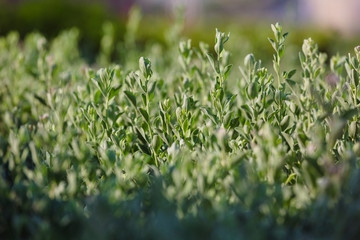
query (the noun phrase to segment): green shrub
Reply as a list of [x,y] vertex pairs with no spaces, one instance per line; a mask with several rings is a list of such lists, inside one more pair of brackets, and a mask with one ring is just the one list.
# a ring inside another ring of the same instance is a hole
[[[2,239],[112,239],[116,238],[137,239],[305,239],[351,239],[359,236],[360,173],[359,168],[360,147],[359,136],[359,47],[355,48],[355,54],[331,57],[327,67],[326,54],[320,53],[316,43],[310,39],[305,40],[299,55],[299,71],[284,68],[283,57],[286,50],[286,35],[279,24],[272,25],[274,36],[269,39],[274,51],[273,69],[268,69],[252,54],[247,55],[239,68],[233,67],[234,57],[226,50],[231,41],[231,36],[216,30],[214,47],[202,42],[196,47],[189,41],[181,41],[176,47],[170,38],[168,49],[154,44],[141,54],[134,43],[135,19],[133,25],[129,25],[123,56],[127,57],[122,65],[110,64],[115,44],[111,25],[106,24],[98,64],[109,64],[107,68],[95,69],[89,67],[77,50],[79,32],[74,29],[66,31],[49,43],[41,34],[29,34],[20,48],[18,33],[12,33],[0,39],[0,201],[0,235]],[[174,31],[173,39],[179,39],[178,32]]]

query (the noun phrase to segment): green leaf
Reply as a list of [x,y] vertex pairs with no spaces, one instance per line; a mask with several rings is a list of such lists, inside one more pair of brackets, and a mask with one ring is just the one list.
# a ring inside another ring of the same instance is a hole
[[141,144],[138,143],[137,145],[140,151],[150,156],[151,156],[151,151],[149,147],[147,145]]
[[233,65],[231,64],[229,65],[227,65],[224,69],[224,79],[226,80],[231,70]]
[[95,94],[94,95],[94,99],[93,99],[95,103],[99,103],[101,99],[102,94],[100,90],[97,90]]
[[271,24],[271,28],[275,36],[276,34],[277,36],[277,30],[274,24]]
[[291,87],[295,86],[297,83],[293,80],[287,78],[286,80],[285,78],[285,82]]
[[121,85],[118,86],[114,88],[111,88],[109,96],[108,100],[109,99],[110,100],[116,96],[118,94],[121,87]]
[[348,129],[349,133],[349,136],[353,139],[357,138],[356,137],[357,127],[357,123],[358,122],[355,121],[351,122],[351,123],[349,127],[349,131]]
[[95,78],[91,78],[92,81],[104,97],[106,97],[106,95],[104,91],[103,92],[103,87],[101,83],[98,82]]
[[36,99],[43,105],[50,108],[50,106],[46,103],[45,99],[36,94],[34,94],[35,99]]
[[162,140],[166,145],[169,145],[169,143],[163,131],[157,128],[154,129],[155,131]]
[[354,69],[352,71],[351,77],[352,75],[352,82],[355,87],[357,87],[359,82],[359,76],[358,72]]
[[230,95],[232,96],[228,97],[225,105],[224,110],[229,110],[230,107],[232,102],[236,99],[237,95],[237,94],[233,95]]
[[301,52],[299,52],[299,58],[301,63],[303,63],[307,60],[306,59],[305,55]]
[[149,85],[149,91],[148,92],[149,94],[153,94],[156,88],[156,82],[152,81],[151,81]]
[[159,135],[154,135],[152,141],[152,146],[155,152],[158,153],[162,145],[162,140]]
[[351,118],[359,113],[359,108],[351,108],[353,109],[349,109],[341,113],[341,117],[342,119],[347,120],[351,119]]
[[151,63],[149,59],[142,57],[139,60],[139,68],[141,72],[146,79],[150,78],[152,76]]
[[277,47],[276,43],[273,39],[269,38],[268,39],[268,40],[272,46],[275,51],[277,51]]
[[208,116],[211,121],[216,125],[218,121],[218,120],[217,116],[212,113],[211,110],[205,107],[201,107],[202,112],[207,116]]
[[136,98],[134,94],[129,91],[125,90],[124,92],[129,101],[130,101],[135,108],[136,108]]
[[189,120],[187,119],[185,119],[183,123],[183,131],[186,132],[188,130],[189,126]]
[[284,45],[282,45],[280,46],[278,52],[279,50],[279,56],[281,59],[284,53],[285,49]]
[[239,126],[240,124],[240,118],[238,117],[234,118],[233,118],[230,123],[230,128],[234,129],[234,128]]
[[281,132],[282,135],[285,139],[289,146],[292,151],[294,150],[294,141],[292,137],[288,134],[284,132]]
[[232,112],[228,112],[224,117],[224,127],[227,128],[229,127],[232,119]]
[[141,144],[147,145],[148,143],[147,139],[146,138],[143,130],[138,128],[139,127],[135,127],[135,129],[138,139],[143,143]]
[[142,108],[139,108],[139,110],[142,116],[147,123],[150,124],[150,119],[148,114],[146,110]]
[[144,106],[147,106],[147,99],[145,94],[143,94],[145,93],[141,94],[141,96]]
[[285,180],[285,185],[289,184],[296,176],[296,174],[295,173],[291,173],[288,177],[286,181]]
[[242,109],[248,119],[252,119],[253,113],[252,108],[247,105],[242,105],[240,108]]
[[294,75],[295,75],[296,71],[296,69],[294,69],[290,71],[287,76],[289,79]]
[[216,66],[213,58],[209,53],[206,55],[209,61],[211,66],[216,73],[220,73],[219,72],[217,65]]
[[290,121],[290,119],[289,115],[287,115],[281,120],[280,125],[284,131],[288,126]]
[[253,99],[258,96],[258,94],[257,83],[255,82],[251,82],[248,86],[247,90],[247,94],[249,98],[249,99]]

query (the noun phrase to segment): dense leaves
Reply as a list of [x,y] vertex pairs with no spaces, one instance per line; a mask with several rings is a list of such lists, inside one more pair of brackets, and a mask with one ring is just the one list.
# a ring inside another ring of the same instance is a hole
[[[150,49],[140,54],[136,48],[131,30],[125,44],[129,62],[125,65],[110,64],[105,68],[90,67],[78,54],[78,33],[75,29],[64,32],[50,43],[41,34],[31,34],[21,43],[16,32],[0,39],[0,173],[0,235],[2,239],[112,239],[116,238],[137,239],[291,239],[346,239],[359,237],[360,199],[360,184],[359,86],[360,60],[359,47],[355,48],[355,54],[332,57],[328,68],[325,54],[319,52],[317,44],[311,39],[305,40],[299,55],[299,73],[292,69],[282,70],[281,60],[284,55],[286,35],[278,23],[272,26],[275,40],[268,38],[274,50],[273,69],[268,69],[252,54],[247,55],[239,69],[233,68],[231,55],[225,48],[231,41],[230,35],[217,30],[213,49],[203,42],[195,48],[189,40],[167,48]],[[111,25],[106,25],[101,56],[98,65],[110,62],[112,39]],[[139,60],[131,62],[135,55]]]

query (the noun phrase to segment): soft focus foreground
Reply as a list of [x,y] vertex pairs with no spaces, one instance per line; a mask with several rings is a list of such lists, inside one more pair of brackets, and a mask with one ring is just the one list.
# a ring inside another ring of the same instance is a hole
[[12,33],[0,39],[0,164],[0,235],[2,239],[112,239],[116,238],[137,239],[291,239],[350,239],[359,236],[360,198],[359,143],[359,96],[360,50],[358,46],[348,55],[329,56],[320,52],[316,43],[311,39],[305,39],[301,49],[293,49],[287,57],[293,61],[293,67],[282,58],[287,54],[286,41],[287,35],[279,24],[271,25],[273,35],[261,41],[273,51],[273,60],[268,70],[255,55],[249,54],[240,60],[237,48],[232,52],[226,50],[233,37],[216,29],[214,42],[194,44],[189,40],[178,42],[180,25],[179,21],[167,31],[166,47],[157,43],[149,44],[142,50],[136,47],[136,30],[138,26],[138,13],[135,9],[126,28],[125,40],[120,43],[118,52],[121,64],[112,63],[112,54],[116,46],[114,39],[114,26],[110,23],[104,25],[99,55],[94,66],[88,66],[78,50],[79,32],[75,29],[65,31],[51,41],[36,33],[28,35],[22,43],[17,33]]

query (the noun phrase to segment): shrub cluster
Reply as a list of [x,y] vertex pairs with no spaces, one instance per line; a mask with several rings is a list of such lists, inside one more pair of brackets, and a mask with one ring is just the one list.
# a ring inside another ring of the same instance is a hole
[[[274,35],[269,41],[274,50],[273,69],[268,69],[252,54],[247,55],[239,69],[231,64],[233,56],[225,49],[231,40],[230,35],[216,30],[214,47],[202,42],[195,48],[188,39],[165,49],[155,44],[141,54],[136,50],[132,33],[129,27],[124,53],[125,63],[119,66],[110,62],[113,45],[111,25],[106,26],[97,66],[89,67],[80,56],[78,49],[78,31],[74,29],[66,31],[49,43],[41,34],[29,34],[23,43],[17,34],[13,32],[0,40],[0,239],[291,239],[353,239],[360,236],[360,171],[359,98],[360,48],[356,48],[352,55],[327,58],[312,39],[305,39],[299,55],[299,71],[282,68],[286,35],[278,23],[271,27]],[[179,38],[174,32],[173,39]]]

